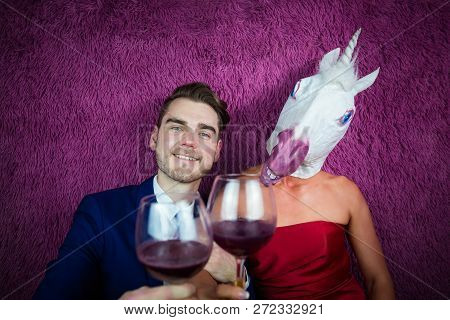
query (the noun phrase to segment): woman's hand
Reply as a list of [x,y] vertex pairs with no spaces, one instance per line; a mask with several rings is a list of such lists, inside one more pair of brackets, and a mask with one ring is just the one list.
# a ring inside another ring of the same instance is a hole
[[236,259],[230,254],[221,248],[214,242],[212,252],[207,264],[204,269],[209,272],[214,279],[218,282],[223,283],[233,282],[236,278]]

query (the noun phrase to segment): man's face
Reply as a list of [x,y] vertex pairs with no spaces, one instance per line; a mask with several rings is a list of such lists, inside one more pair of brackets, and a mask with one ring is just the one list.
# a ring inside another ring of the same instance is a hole
[[152,134],[150,145],[151,149],[155,151],[158,167],[163,173],[172,179],[179,182],[187,183],[195,181],[199,179],[209,172],[214,162],[218,160],[222,143],[219,139],[218,116],[214,110],[209,105],[199,102],[194,102],[185,98],[178,98],[171,102],[166,113],[162,119],[160,128],[155,128]]

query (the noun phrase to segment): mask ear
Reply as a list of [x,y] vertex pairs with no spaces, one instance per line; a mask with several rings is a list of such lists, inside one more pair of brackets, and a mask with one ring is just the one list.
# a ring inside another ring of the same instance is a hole
[[376,79],[379,73],[380,68],[376,69],[376,70],[362,78],[358,80],[352,89],[352,91],[355,95],[363,91],[372,85]]
[[337,48],[333,50],[324,55],[321,61],[320,62],[319,68],[319,72],[325,71],[326,70],[336,63],[339,57],[340,52],[340,48]]

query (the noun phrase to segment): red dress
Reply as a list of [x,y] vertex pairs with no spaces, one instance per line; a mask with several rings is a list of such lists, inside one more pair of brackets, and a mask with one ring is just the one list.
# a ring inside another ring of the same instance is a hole
[[344,225],[323,221],[315,221],[288,226],[278,227],[270,241],[256,253],[248,257],[247,267],[253,283],[257,299],[365,299],[365,293],[350,271],[350,259],[345,244]]

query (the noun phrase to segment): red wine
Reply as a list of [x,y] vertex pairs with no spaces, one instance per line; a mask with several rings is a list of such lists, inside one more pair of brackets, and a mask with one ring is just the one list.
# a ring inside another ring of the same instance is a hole
[[243,219],[239,220],[214,222],[212,226],[213,229],[214,239],[223,249],[236,256],[240,257],[247,256],[256,252],[270,239],[275,229],[273,225],[261,220],[250,220]]
[[147,268],[150,273],[157,278],[166,281],[173,281],[180,280],[192,277],[202,269],[209,259],[211,248],[199,242],[193,241],[170,240],[158,242],[145,242],[137,247],[138,258]]

